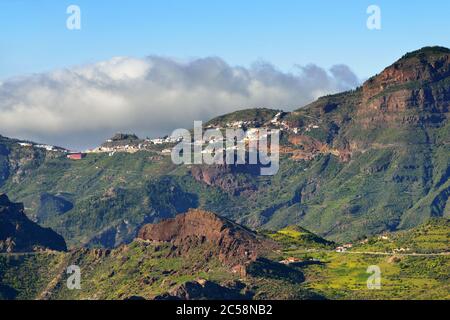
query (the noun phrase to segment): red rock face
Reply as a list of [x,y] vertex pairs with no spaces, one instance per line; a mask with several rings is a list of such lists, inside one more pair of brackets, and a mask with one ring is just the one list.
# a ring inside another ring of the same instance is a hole
[[368,80],[363,86],[364,100],[371,98],[389,88],[419,81],[420,82],[424,82],[437,81],[446,77],[450,76],[450,54],[441,54],[443,55],[430,56],[423,60],[419,57],[414,57],[402,59],[392,65],[376,76]]
[[216,256],[224,263],[230,266],[242,265],[255,260],[260,255],[269,250],[274,249],[276,245],[267,239],[258,236],[249,230],[232,222],[207,211],[197,210],[191,209],[188,213],[179,215],[172,219],[165,220],[157,224],[148,224],[142,227],[138,234],[138,238],[151,241],[172,243],[180,254],[186,253],[192,248],[202,244],[207,244],[210,249],[210,254]]
[[361,128],[368,128],[379,125],[392,127],[415,124],[422,122],[432,121],[433,115],[439,114],[444,117],[448,116],[450,89],[447,85],[439,88],[434,88],[427,86],[450,76],[450,54],[440,54],[425,57],[415,56],[402,59],[386,69],[378,75],[365,82],[362,88],[363,92],[361,104],[357,109],[356,119]]

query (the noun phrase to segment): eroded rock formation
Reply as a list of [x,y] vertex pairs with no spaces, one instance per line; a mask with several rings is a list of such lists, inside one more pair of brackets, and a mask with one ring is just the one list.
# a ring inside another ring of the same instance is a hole
[[213,213],[201,210],[191,209],[185,214],[179,215],[172,219],[168,219],[156,224],[148,224],[142,227],[138,234],[138,238],[151,241],[160,242],[171,242],[176,248],[173,250],[182,254],[199,245],[206,244],[210,250],[210,254],[218,257],[224,263],[232,267],[242,265],[255,260],[264,253],[275,248],[276,244],[229,220],[218,216]]

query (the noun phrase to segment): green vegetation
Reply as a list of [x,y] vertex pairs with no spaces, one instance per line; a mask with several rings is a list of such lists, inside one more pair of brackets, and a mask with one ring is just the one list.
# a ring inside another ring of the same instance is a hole
[[[229,267],[225,266],[215,257],[205,256],[208,244],[193,248],[180,257],[170,244],[153,244],[141,241],[136,241],[127,246],[122,246],[114,250],[82,249],[64,254],[51,254],[21,255],[16,258],[0,256],[0,298],[31,299],[39,298],[60,299],[126,299],[132,296],[138,296],[149,299],[168,292],[187,282],[203,279],[222,284],[238,283],[243,292],[257,299],[268,298],[313,298],[318,296],[300,285],[303,277],[301,272],[268,260],[257,261],[249,268],[250,274],[242,280],[239,275],[231,272]],[[69,290],[66,285],[67,278],[66,267],[75,264],[81,268],[81,290]],[[257,271],[264,270],[263,274]]]
[[[80,249],[66,253],[15,254],[0,255],[0,299],[125,299],[134,296],[150,299],[173,290],[186,282],[204,279],[226,286],[238,287],[243,296],[263,299],[450,299],[450,277],[448,273],[450,266],[449,244],[450,225],[448,219],[434,219],[412,230],[384,234],[385,239],[374,237],[356,244],[345,252],[335,252],[331,244],[319,237],[296,226],[286,228],[276,233],[267,234],[280,243],[282,248],[250,264],[245,277],[232,272],[215,257],[208,254],[210,244],[204,243],[180,255],[171,244],[136,241],[113,250],[97,249]],[[69,290],[65,284],[69,276],[66,272],[68,265],[78,265],[81,269],[81,290]],[[367,273],[367,268],[372,265],[379,266],[381,273],[381,289],[371,290],[367,288],[367,280],[371,273]],[[297,259],[287,266],[277,262],[288,257]],[[411,251],[392,253],[393,248],[410,247]]]
[[403,60],[408,59],[416,57],[426,57],[432,55],[450,54],[450,49],[445,47],[437,46],[427,46],[429,47],[424,47],[419,50],[417,50],[406,54],[400,59]]
[[[307,265],[303,270],[306,277],[306,286],[330,299],[446,299],[450,299],[450,280],[448,276],[448,270],[450,266],[450,256],[438,256],[420,257],[408,256],[396,257],[360,254],[338,253],[328,252],[330,253],[309,253],[308,258],[319,259],[320,263]],[[367,273],[367,268],[373,265],[379,266],[381,273],[381,289],[369,290],[367,286],[367,280],[373,273]]]
[[[0,192],[6,192],[13,201],[24,202],[28,215],[44,226],[52,228],[64,236],[68,244],[72,246],[89,243],[106,246],[116,245],[131,240],[137,227],[145,221],[149,222],[173,215],[191,206],[213,211],[250,227],[275,230],[294,224],[299,224],[328,239],[344,241],[399,228],[407,228],[420,224],[429,217],[448,214],[448,191],[449,145],[437,143],[432,153],[421,141],[417,132],[409,131],[401,135],[402,139],[409,139],[411,143],[399,144],[401,130],[387,132],[385,137],[396,136],[385,140],[385,144],[379,147],[375,146],[353,154],[351,162],[346,163],[331,155],[319,155],[311,161],[295,161],[282,154],[279,173],[271,177],[255,176],[247,172],[233,173],[218,178],[224,181],[231,179],[235,181],[235,190],[250,189],[246,192],[235,193],[223,191],[220,186],[208,185],[193,179],[187,166],[174,166],[167,157],[153,161],[155,155],[150,152],[140,152],[135,154],[91,155],[81,161],[72,161],[62,158],[44,158],[29,166],[25,175],[14,175],[0,188]],[[448,126],[434,129],[434,139],[448,139]],[[106,237],[114,239],[103,243],[97,239]],[[351,134],[363,137],[363,132],[356,131]],[[115,236],[121,228],[122,235]]]
[[289,226],[274,232],[266,231],[262,233],[266,235],[275,241],[282,244],[286,247],[291,248],[333,248],[333,242],[328,241],[301,227],[297,226]]
[[33,254],[0,254],[0,299],[16,299],[20,300],[37,298],[42,291],[46,288],[53,278],[61,272],[61,267],[65,266],[64,261],[66,253],[37,253]]
[[376,236],[369,239],[364,243],[357,246],[355,250],[362,251],[387,252],[392,252],[404,248],[401,252],[412,253],[420,253],[431,254],[449,251],[450,247],[450,220],[443,218],[433,218],[424,224],[410,230]]
[[[330,250],[305,250],[305,248],[292,248],[289,244],[285,245],[280,258],[295,257],[302,261],[294,265],[302,270],[305,276],[304,286],[330,299],[450,299],[450,258],[449,249],[450,225],[448,219],[433,219],[430,221],[412,230],[383,234],[384,238],[374,237],[360,243],[354,244],[353,248],[341,253]],[[367,286],[367,280],[372,273],[367,273],[368,267],[373,265],[378,266],[381,272],[381,289],[369,290]],[[393,249],[410,248],[410,250],[393,253]],[[417,253],[425,255],[413,255]]]

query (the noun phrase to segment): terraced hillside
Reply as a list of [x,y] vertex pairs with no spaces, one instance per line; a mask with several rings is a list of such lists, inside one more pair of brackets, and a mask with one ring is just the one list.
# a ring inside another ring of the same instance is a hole
[[[330,299],[431,299],[448,300],[450,296],[450,278],[448,270],[450,269],[450,220],[441,218],[432,220],[410,230],[384,234],[368,238],[352,243],[350,247],[341,252],[312,249],[308,250],[303,247],[286,246],[283,251],[283,257],[294,257],[304,262],[299,264],[305,276],[304,286]],[[367,282],[372,274],[375,266],[380,272],[381,285],[379,289],[368,289]]]

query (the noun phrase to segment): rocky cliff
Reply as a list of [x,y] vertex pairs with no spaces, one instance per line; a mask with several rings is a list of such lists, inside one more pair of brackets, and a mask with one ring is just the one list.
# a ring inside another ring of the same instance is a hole
[[25,214],[23,205],[11,202],[5,194],[0,195],[0,252],[30,252],[48,249],[62,251],[67,250],[65,241],[62,237],[49,228],[43,228],[28,219]]
[[398,126],[402,124],[412,125],[420,123],[436,124],[440,123],[447,118],[448,112],[450,92],[447,79],[450,75],[450,50],[446,48],[434,47],[429,47],[408,54],[384,70],[378,75],[365,82],[362,88],[362,96],[361,105],[358,109],[357,115],[359,119],[359,123],[365,126],[374,126],[382,124],[389,124]]

